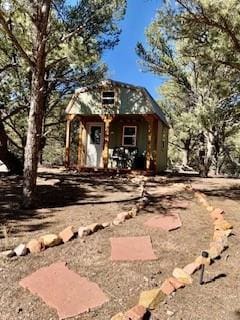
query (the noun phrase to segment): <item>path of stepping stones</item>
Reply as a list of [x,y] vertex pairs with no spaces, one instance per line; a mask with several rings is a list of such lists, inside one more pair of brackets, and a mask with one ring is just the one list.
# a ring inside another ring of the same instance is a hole
[[[210,243],[210,247],[208,251],[209,256],[206,259],[202,256],[197,257],[194,261],[190,263],[183,268],[175,268],[171,276],[165,280],[159,288],[155,288],[151,290],[143,291],[140,295],[138,304],[128,311],[119,313],[112,317],[111,320],[115,320],[136,319],[140,320],[146,319],[150,319],[149,311],[154,309],[171,294],[175,291],[188,285],[192,284],[193,280],[191,275],[203,265],[209,264],[221,255],[221,254],[227,247],[227,239],[231,234],[232,225],[223,218],[224,211],[219,208],[213,208],[209,203],[206,196],[200,192],[195,192],[191,187],[187,187],[188,191],[193,192],[198,201],[206,208],[213,220],[214,228],[213,241]],[[148,221],[147,225],[154,225],[153,217],[152,220]],[[164,221],[163,225],[165,229],[170,230],[166,226]],[[179,217],[175,220],[180,224]],[[160,222],[158,227],[161,227]]]
[[144,225],[153,228],[158,228],[163,230],[170,231],[175,230],[181,227],[182,225],[180,218],[178,213],[174,212],[168,212],[168,213],[159,217],[160,216],[157,216],[153,217],[146,221]]
[[142,261],[153,260],[157,259],[153,251],[150,236],[144,236],[142,237],[128,237],[110,238],[111,244],[111,260],[116,261]]
[[[20,281],[20,285],[41,297],[49,306],[56,308],[60,319],[76,316],[93,308],[98,307],[108,301],[108,297],[102,291],[97,284],[91,282],[87,279],[80,276],[67,268],[65,263],[59,262],[38,270],[24,279]],[[133,320],[150,319],[150,311],[154,309],[171,294],[175,291],[193,283],[191,275],[203,265],[206,265],[221,255],[221,253],[228,247],[227,239],[231,234],[232,225],[224,219],[223,210],[210,206],[206,196],[200,192],[196,192],[189,186],[188,191],[194,193],[195,197],[206,209],[209,212],[214,224],[214,230],[213,239],[209,246],[208,254],[209,258],[204,258],[200,256],[182,268],[175,268],[170,276],[164,280],[160,287],[141,292],[138,304],[129,310],[121,312],[111,317],[111,320],[122,320],[131,319]],[[110,259],[119,263],[123,261],[153,260],[157,258],[152,247],[150,235],[142,237],[119,237],[109,239],[111,247],[111,255]],[[144,208],[149,202],[143,190],[142,195],[142,200],[133,208],[129,211],[118,214],[114,221],[103,224],[94,224],[84,227],[80,227],[78,233],[78,237],[85,237],[98,230],[111,226],[116,226],[136,216],[141,208]],[[144,225],[149,228],[158,228],[169,231],[174,230],[181,227],[181,221],[177,212],[170,212],[166,215],[153,217],[145,222]],[[56,245],[68,241],[75,236],[72,228],[68,228],[61,233],[62,237],[55,235],[48,235],[40,240],[34,239],[30,241],[37,243],[40,251],[48,247]],[[29,244],[25,247],[31,252]]]

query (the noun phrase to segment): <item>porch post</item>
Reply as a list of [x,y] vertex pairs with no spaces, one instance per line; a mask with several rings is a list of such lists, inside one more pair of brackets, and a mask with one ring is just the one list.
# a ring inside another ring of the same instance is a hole
[[82,160],[83,148],[83,124],[80,117],[79,122],[79,134],[78,151],[78,168],[79,170],[82,166],[83,158]]
[[105,115],[103,118],[104,124],[104,141],[103,158],[103,163],[104,169],[106,169],[108,168],[109,154],[109,132],[110,124],[113,118],[113,117],[109,115]]
[[150,116],[146,116],[145,118],[148,124],[147,144],[146,157],[146,169],[148,172],[151,168],[151,160],[153,160],[152,146],[153,132],[153,118]]
[[153,123],[152,132],[154,133],[152,139],[152,152],[153,164],[153,168],[155,174],[157,171],[157,151],[158,147],[157,143],[158,139],[157,140],[158,128],[158,122],[155,118],[153,121]]
[[70,163],[70,139],[71,123],[71,119],[69,118],[67,118],[66,127],[66,136],[65,153],[65,166],[68,167],[69,167]]
[[69,167],[70,163],[70,141],[71,133],[70,135],[71,129],[71,123],[74,118],[75,115],[67,115],[66,120],[67,118],[66,127],[66,136],[65,153],[65,166],[68,167]]

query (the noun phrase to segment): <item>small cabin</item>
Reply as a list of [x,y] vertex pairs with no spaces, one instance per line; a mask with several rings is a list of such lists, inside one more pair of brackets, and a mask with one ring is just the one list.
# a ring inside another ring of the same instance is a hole
[[157,103],[146,89],[142,87],[111,80],[105,80],[93,85],[91,85],[77,89],[73,95],[66,109],[67,118],[66,131],[66,167],[73,167],[81,170],[96,169],[123,170],[133,170],[150,171],[157,173],[164,171],[167,166],[168,136],[169,126],[163,112]]

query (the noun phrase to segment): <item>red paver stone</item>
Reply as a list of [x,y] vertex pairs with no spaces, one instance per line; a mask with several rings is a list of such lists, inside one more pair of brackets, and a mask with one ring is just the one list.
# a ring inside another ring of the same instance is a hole
[[153,260],[157,259],[153,251],[150,236],[144,236],[140,237],[128,237],[110,238],[111,244],[111,260],[116,261],[134,261],[138,260],[142,261],[147,260]]
[[108,299],[96,283],[91,282],[86,278],[80,276],[67,268],[65,262],[59,262],[40,269],[20,281],[21,286],[30,290],[34,294],[36,294],[42,298],[46,304],[56,309],[60,319],[63,319],[76,316],[89,310],[89,309],[97,307],[108,301]]
[[144,224],[146,226],[154,228],[159,228],[168,231],[174,230],[180,228],[182,225],[180,218],[178,213],[173,212],[168,214],[167,215],[155,216],[146,221]]

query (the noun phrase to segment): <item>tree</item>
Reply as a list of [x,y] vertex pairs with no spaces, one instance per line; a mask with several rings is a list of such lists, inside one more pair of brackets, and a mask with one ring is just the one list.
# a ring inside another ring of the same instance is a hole
[[[4,39],[0,46],[0,80],[1,90],[0,94],[1,108],[1,115],[0,120],[6,128],[8,144],[12,153],[17,154],[21,160],[18,164],[23,163],[24,154],[24,150],[26,142],[27,119],[29,108],[29,99],[31,87],[31,75],[28,68],[19,64],[16,56],[9,43],[8,39]],[[64,123],[64,103],[67,103],[66,99],[74,90],[76,86],[86,85],[97,81],[103,78],[106,72],[106,66],[100,60],[100,54],[97,59],[100,61],[96,61],[96,57],[88,58],[84,57],[82,51],[80,53],[75,50],[71,55],[71,62],[75,61],[77,66],[76,76],[69,79],[63,75],[72,70],[70,64],[65,62],[56,71],[52,65],[49,71],[51,74],[51,78],[46,79],[48,89],[46,93],[47,99],[45,99],[45,111],[43,122],[43,139],[47,144],[47,139],[49,135],[53,130],[56,125],[56,132],[61,127],[64,132],[64,127],[60,124]],[[17,162],[10,171],[14,173],[14,167],[18,173]],[[40,161],[42,159],[43,149],[41,151]],[[45,143],[41,145],[44,147]]]
[[23,168],[22,163],[8,148],[8,137],[6,133],[2,122],[0,122],[0,159],[7,167],[10,173],[21,174],[22,174],[22,170]]
[[183,0],[175,0],[178,5],[177,9],[167,10],[171,13],[166,20],[172,37],[175,39],[182,39],[181,54],[188,59],[196,59],[203,69],[210,66],[221,71],[217,75],[215,81],[219,87],[218,94],[220,98],[220,103],[216,109],[212,107],[210,113],[211,117],[202,116],[203,124],[209,123],[209,119],[215,119],[215,123],[212,127],[216,131],[213,135],[213,140],[215,145],[214,158],[216,172],[219,172],[219,165],[224,162],[220,159],[230,159],[235,160],[228,154],[228,145],[229,137],[234,136],[239,127],[239,115],[240,111],[238,94],[239,90],[240,50],[240,40],[239,35],[240,19],[238,14],[240,7],[239,1],[233,0],[226,1],[194,0],[189,1]]
[[195,111],[192,107],[190,113],[189,111],[188,98],[185,92],[181,86],[179,86],[177,82],[173,80],[168,80],[159,88],[159,92],[161,97],[159,104],[166,114],[171,128],[170,133],[170,143],[169,150],[171,165],[179,163],[182,168],[185,169],[191,165],[191,153],[196,143],[196,139],[198,135],[199,127]]
[[[94,64],[93,60],[97,61],[102,52],[106,48],[111,48],[118,42],[119,30],[116,24],[125,12],[125,0],[107,1],[81,0],[74,6],[69,6],[63,0],[53,1],[49,0],[31,1],[25,1],[14,1],[14,11],[10,14],[2,9],[0,9],[0,24],[2,32],[6,35],[14,47],[19,60],[19,64],[24,66],[29,69],[30,85],[28,127],[26,140],[24,164],[24,177],[23,190],[24,206],[29,207],[33,205],[34,201],[34,194],[36,185],[37,169],[40,148],[42,144],[42,133],[43,121],[49,97],[49,91],[53,86],[63,89],[64,85],[60,78],[63,76],[64,82],[73,82],[79,75],[78,63],[81,62],[82,70],[84,65],[83,61],[69,61],[73,52],[81,52],[80,57],[87,59],[90,57],[89,61]],[[21,37],[17,36],[17,30],[21,30],[20,35],[24,33],[25,37]],[[14,21],[14,30],[11,26],[9,20]],[[94,55],[94,59],[90,58]],[[64,67],[68,64],[68,68]]]
[[[204,51],[203,57],[201,47],[195,48],[195,54],[189,54],[189,47],[193,46],[195,39],[192,34],[194,28],[199,40],[202,30],[196,26],[191,26],[184,22],[191,20],[193,15],[198,11],[201,1],[176,1],[181,4],[181,7],[170,6],[163,10],[159,11],[155,19],[148,29],[146,34],[148,42],[147,50],[141,43],[137,43],[137,52],[140,58],[145,71],[150,71],[161,76],[166,76],[170,79],[163,89],[165,97],[161,102],[170,115],[170,119],[174,119],[174,124],[176,132],[175,136],[178,140],[177,146],[181,143],[180,147],[183,151],[183,162],[185,165],[189,157],[186,150],[190,151],[190,141],[194,140],[192,148],[195,144],[195,158],[199,171],[202,176],[207,176],[210,168],[213,164],[217,169],[219,156],[224,148],[225,139],[227,135],[233,133],[239,120],[239,108],[237,104],[233,105],[230,109],[225,107],[229,97],[236,95],[238,91],[237,75],[235,70],[229,70],[229,66],[224,63],[209,63],[209,59],[205,59],[207,53],[211,55],[209,48]],[[195,132],[196,126],[193,126],[193,133],[189,128],[193,122],[191,120],[198,124],[198,132]],[[191,3],[191,10],[188,8]],[[213,40],[209,45],[213,45]],[[183,130],[180,135],[181,128]]]
[[191,57],[196,57],[205,64],[209,63],[226,66],[235,71],[240,71],[240,39],[239,35],[240,21],[239,15],[240,5],[238,0],[219,1],[205,0],[175,0],[167,10],[168,14],[166,17],[167,24],[172,36],[176,39],[180,38],[185,40],[185,44],[183,47],[183,55]]
[[181,150],[182,155],[181,166],[186,167],[189,165],[190,153],[192,147],[195,142],[193,138],[197,135],[196,128],[196,116],[195,111],[199,97],[196,89],[197,85],[196,81],[197,77],[196,66],[193,62],[186,62],[177,52],[168,40],[167,33],[162,31],[164,23],[160,12],[159,14],[147,30],[146,34],[148,43],[148,50],[140,43],[137,44],[137,53],[141,59],[141,63],[145,71],[149,71],[160,76],[166,76],[170,79],[163,85],[160,91],[162,98],[160,104],[168,116],[173,133],[170,143],[174,147]]

